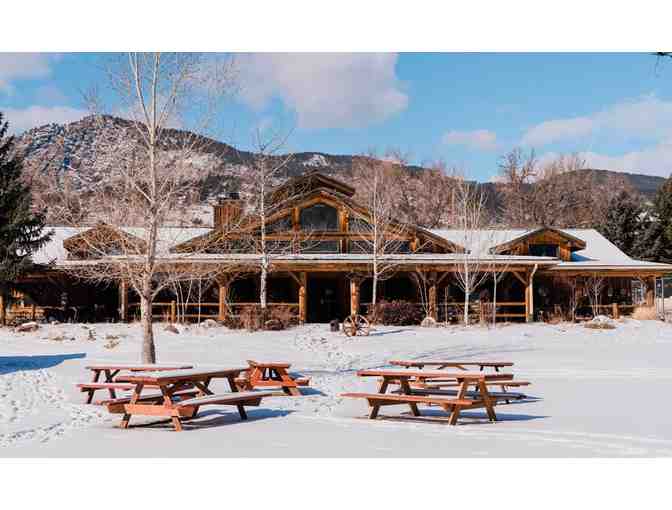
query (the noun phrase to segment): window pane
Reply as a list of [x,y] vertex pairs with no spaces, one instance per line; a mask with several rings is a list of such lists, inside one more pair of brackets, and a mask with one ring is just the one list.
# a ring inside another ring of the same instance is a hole
[[558,257],[558,245],[552,244],[530,244],[529,251],[531,256],[537,256]]
[[340,253],[340,242],[336,240],[332,240],[314,241],[306,240],[301,242],[301,252],[306,253]]
[[310,231],[314,230],[319,231],[338,231],[338,213],[336,209],[324,204],[317,204],[301,210],[300,213],[300,223],[302,229]]

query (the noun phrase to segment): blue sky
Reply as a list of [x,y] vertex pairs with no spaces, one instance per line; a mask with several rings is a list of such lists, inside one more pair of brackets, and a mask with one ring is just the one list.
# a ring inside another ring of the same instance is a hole
[[[235,57],[240,80],[240,91],[222,110],[222,141],[248,149],[251,129],[259,125],[294,126],[288,147],[294,151],[318,151],[337,154],[354,154],[374,150],[398,149],[410,155],[416,164],[440,158],[475,178],[486,181],[496,173],[498,158],[513,147],[534,148],[542,159],[564,152],[581,152],[591,166],[666,176],[672,171],[672,61],[659,63],[649,54],[477,54],[358,54],[242,54]],[[0,54],[0,108],[18,132],[36,125],[74,120],[84,115],[80,91],[104,80],[96,65],[100,56],[91,54]]]

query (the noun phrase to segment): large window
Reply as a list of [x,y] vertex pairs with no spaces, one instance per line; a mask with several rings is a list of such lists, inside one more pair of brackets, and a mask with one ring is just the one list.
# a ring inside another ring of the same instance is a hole
[[274,233],[292,231],[292,223],[291,216],[287,215],[267,225],[266,230],[267,233]]
[[558,252],[559,252],[557,244],[529,244],[529,255],[535,256],[558,257]]
[[305,208],[300,211],[300,224],[302,230],[311,231],[339,231],[338,220],[338,211],[334,208],[324,204],[316,204]]

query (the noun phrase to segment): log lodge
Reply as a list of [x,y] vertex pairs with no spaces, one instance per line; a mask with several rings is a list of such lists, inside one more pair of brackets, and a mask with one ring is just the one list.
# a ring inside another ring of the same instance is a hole
[[[470,295],[470,312],[483,315],[493,296],[493,274],[502,276],[497,286],[496,317],[501,320],[534,321],[571,313],[582,315],[596,310],[615,317],[628,313],[639,304],[653,305],[655,278],[672,272],[672,265],[633,260],[593,229],[492,229],[470,232],[455,230],[432,230],[404,225],[392,233],[400,239],[394,251],[379,256],[390,270],[377,289],[380,299],[409,301],[423,307],[425,314],[439,321],[459,320],[465,297],[455,275],[466,264],[474,270],[491,274]],[[367,241],[370,212],[352,199],[356,191],[349,185],[317,172],[290,180],[272,192],[268,198],[280,204],[266,220],[267,243],[276,251],[269,257],[268,308],[287,308],[299,322],[317,323],[343,319],[353,313],[366,314],[372,295],[372,255]],[[164,264],[188,269],[192,264],[212,268],[210,279],[199,283],[197,298],[186,301],[181,293],[164,290],[155,301],[153,313],[156,320],[197,320],[209,318],[225,321],[247,306],[259,306],[260,256],[253,243],[241,243],[241,239],[259,236],[259,220],[251,217],[235,231],[225,228],[244,216],[244,204],[235,193],[214,206],[212,228],[162,228],[159,233],[159,256]],[[20,299],[8,309],[0,305],[1,321],[19,317],[83,321],[129,321],[139,316],[138,298],[123,279],[99,285],[73,277],[71,269],[79,264],[112,263],[121,256],[110,242],[110,252],[101,258],[86,252],[86,238],[121,236],[142,251],[144,233],[138,228],[115,229],[105,224],[76,228],[52,227],[52,240],[33,258],[37,269],[18,283]],[[588,302],[589,282],[600,281],[598,301]]]

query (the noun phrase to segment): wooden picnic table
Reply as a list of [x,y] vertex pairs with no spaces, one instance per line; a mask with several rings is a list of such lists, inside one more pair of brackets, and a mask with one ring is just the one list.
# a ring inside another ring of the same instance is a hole
[[467,361],[453,360],[393,360],[389,362],[391,365],[400,366],[407,368],[415,368],[422,369],[425,367],[434,367],[440,370],[448,368],[457,368],[461,370],[467,370],[467,367],[477,366],[481,372],[485,367],[492,368],[498,373],[501,368],[508,367],[512,367],[515,363],[506,361],[479,361],[471,360]]
[[[247,416],[244,406],[258,406],[262,399],[273,394],[269,392],[239,392],[234,379],[247,368],[194,369],[166,371],[137,372],[119,377],[119,382],[129,382],[135,385],[132,396],[127,399],[110,400],[107,404],[109,412],[123,414],[120,427],[127,428],[133,415],[157,416],[169,416],[176,431],[182,431],[181,419],[196,417],[200,406],[215,404],[236,406],[241,419],[246,420]],[[227,379],[231,392],[215,395],[209,388],[211,381],[217,378]],[[143,388],[159,388],[160,394],[142,395]]]
[[309,379],[305,378],[294,378],[287,372],[292,364],[283,362],[260,362],[253,360],[247,360],[249,367],[245,372],[245,376],[235,379],[240,390],[251,390],[257,388],[280,388],[286,394],[294,396],[301,396],[299,386],[305,386],[309,384]]
[[[461,410],[484,407],[490,421],[496,421],[496,416],[494,408],[497,402],[490,397],[487,383],[493,381],[513,380],[513,375],[500,373],[492,374],[462,371],[458,372],[398,370],[375,370],[361,370],[356,373],[361,377],[376,377],[381,379],[378,389],[378,393],[346,393],[341,396],[367,399],[371,408],[369,415],[369,419],[375,419],[378,415],[380,406],[408,404],[414,416],[421,416],[418,404],[433,404],[441,406],[444,410],[450,413],[448,422],[453,426],[457,423]],[[410,382],[420,380],[424,381],[433,379],[454,380],[459,384],[456,396],[434,395],[427,391],[417,392],[411,387]],[[388,387],[399,384],[399,389],[395,394],[387,393]],[[469,386],[476,386],[477,392],[468,395]]]
[[[129,390],[133,388],[133,385],[116,381],[115,377],[122,371],[136,372],[143,371],[165,371],[181,369],[190,369],[194,367],[189,364],[132,364],[105,363],[101,364],[95,364],[84,367],[93,372],[92,381],[89,383],[82,383],[77,385],[82,392],[88,392],[86,403],[88,404],[92,403],[94,393],[99,390],[108,390],[111,399],[116,398],[116,390]],[[104,375],[104,381],[100,381],[101,375]]]

